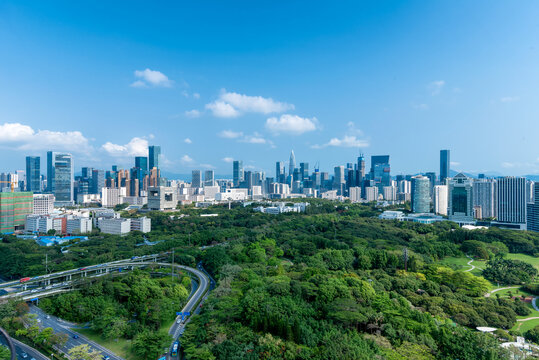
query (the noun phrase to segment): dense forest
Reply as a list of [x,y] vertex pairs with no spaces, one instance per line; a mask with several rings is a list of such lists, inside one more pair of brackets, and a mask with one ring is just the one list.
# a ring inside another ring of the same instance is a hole
[[[43,248],[30,241],[5,236],[0,244],[0,275],[9,279],[40,274],[46,271],[44,259],[48,254],[48,271],[56,271],[176,248],[176,261],[193,267],[200,259],[218,281],[218,287],[213,291],[200,316],[193,317],[182,339],[182,346],[188,359],[500,359],[507,357],[495,337],[474,331],[476,326],[498,327],[500,336],[512,338],[504,329],[511,329],[518,315],[527,315],[530,311],[518,298],[484,297],[491,284],[484,278],[441,265],[439,261],[449,256],[469,255],[489,261],[487,276],[500,282],[505,268],[517,269],[517,279],[525,284],[533,279],[536,273],[521,263],[504,259],[506,252],[539,255],[539,234],[496,229],[467,231],[448,221],[432,225],[378,220],[379,211],[375,206],[312,200],[306,213],[271,215],[252,212],[252,206],[214,206],[208,209],[184,208],[175,213],[149,213],[154,231],[147,235],[149,240],[159,242],[154,246],[140,246],[145,235],[136,232],[124,237],[96,234],[87,241],[74,241],[63,253],[59,246]],[[114,291],[99,295],[108,301],[114,297]],[[217,213],[218,217],[200,217],[201,213]],[[199,246],[224,244],[201,250]]]

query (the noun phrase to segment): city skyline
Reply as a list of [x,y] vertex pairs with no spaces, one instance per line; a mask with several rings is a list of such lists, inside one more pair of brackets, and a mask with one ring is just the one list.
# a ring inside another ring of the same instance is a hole
[[[539,109],[533,100],[539,78],[535,66],[539,57],[534,45],[535,2],[516,9],[504,2],[484,2],[426,5],[420,2],[380,4],[348,3],[347,13],[338,6],[319,7],[285,3],[268,9],[259,4],[243,4],[244,11],[240,14],[222,4],[216,12],[208,15],[203,4],[171,5],[165,13],[159,6],[112,6],[105,11],[96,7],[83,10],[72,4],[57,2],[29,8],[12,1],[0,5],[5,52],[0,61],[0,148],[4,154],[0,172],[23,167],[25,155],[44,156],[47,150],[73,153],[76,164],[108,169],[112,165],[131,166],[130,158],[145,153],[152,142],[162,145],[162,171],[187,175],[194,169],[212,169],[218,174],[229,174],[232,159],[242,160],[246,167],[272,172],[276,159],[285,161],[294,148],[297,158],[330,171],[335,162],[343,164],[361,154],[391,154],[393,174],[438,171],[438,149],[452,149],[453,170],[469,173],[491,172],[506,175],[539,174],[539,153],[530,134],[539,131],[539,122],[533,120]],[[274,19],[291,26],[272,27]],[[215,36],[215,30],[226,28],[224,36]],[[125,12],[129,21],[113,16]],[[488,149],[488,157],[473,156]],[[138,23],[148,24],[140,30]]]

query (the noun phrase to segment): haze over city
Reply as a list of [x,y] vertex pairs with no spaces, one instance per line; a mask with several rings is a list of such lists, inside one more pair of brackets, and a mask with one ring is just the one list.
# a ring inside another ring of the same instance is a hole
[[146,154],[148,144],[162,145],[162,171],[188,175],[193,168],[214,169],[217,174],[231,174],[232,160],[243,160],[245,168],[273,172],[275,160],[286,160],[293,148],[297,157],[330,172],[335,165],[352,161],[361,154],[390,154],[393,174],[438,170],[438,149],[452,149],[452,169],[466,172],[517,175],[539,173],[539,153],[532,134],[539,132],[537,93],[539,83],[536,15],[539,4],[528,0],[517,7],[504,1],[448,2],[423,3],[418,1],[362,3],[349,1],[330,6],[322,2],[277,4],[266,2],[210,2],[157,6],[139,2],[105,3],[87,8],[71,2],[50,2],[31,5],[8,1],[0,3],[2,50],[0,61],[0,148],[3,154],[0,172],[23,168],[25,155],[44,155],[49,150],[73,152],[76,167],[89,166],[108,168],[113,164],[131,167],[132,157]]

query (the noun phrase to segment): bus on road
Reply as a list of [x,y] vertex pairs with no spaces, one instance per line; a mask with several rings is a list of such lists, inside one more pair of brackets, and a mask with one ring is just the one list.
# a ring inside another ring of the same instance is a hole
[[176,340],[173,344],[171,352],[171,357],[172,355],[174,357],[178,355],[179,342],[177,341]]

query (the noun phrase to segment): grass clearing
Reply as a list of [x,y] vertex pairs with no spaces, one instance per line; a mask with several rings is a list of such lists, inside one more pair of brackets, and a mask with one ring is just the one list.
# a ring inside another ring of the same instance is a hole
[[506,255],[506,258],[514,260],[520,260],[528,263],[535,267],[538,271],[539,269],[539,257],[536,257],[524,254],[519,254],[521,253],[515,254],[511,253]]
[[99,334],[90,329],[72,329],[87,337],[91,340],[108,349],[115,353],[117,355],[127,360],[139,360],[135,355],[131,353],[131,340],[122,339],[114,340],[106,340],[102,338]]

